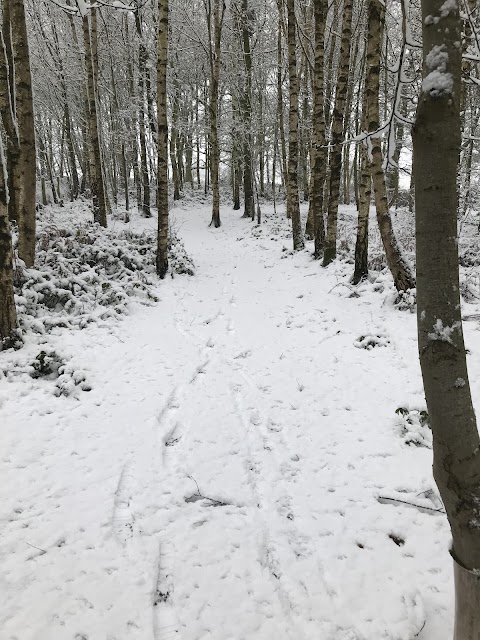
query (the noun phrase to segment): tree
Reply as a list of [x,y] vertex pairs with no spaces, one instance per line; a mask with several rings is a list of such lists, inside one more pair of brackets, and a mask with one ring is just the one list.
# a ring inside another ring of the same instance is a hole
[[168,242],[169,222],[168,199],[168,134],[167,111],[167,68],[168,46],[169,4],[168,0],[159,0],[158,11],[157,78],[157,101],[158,135],[157,184],[158,227],[157,246],[156,271],[160,278],[164,278],[168,270]]
[[[360,150],[360,178],[358,188],[358,204],[357,202],[358,216],[355,252],[355,265],[352,283],[357,284],[368,276],[368,243],[369,217],[371,194],[371,185],[372,183],[370,171],[368,165],[367,146],[368,142],[365,141]],[[362,128],[365,132],[367,128],[367,94],[364,90],[362,105]]]
[[86,77],[88,101],[87,117],[88,121],[89,143],[90,182],[93,204],[93,220],[105,228],[107,225],[107,207],[105,187],[102,166],[102,160],[97,109],[97,91],[98,71],[95,63],[97,44],[97,32],[96,7],[91,7],[91,25],[88,11],[83,16],[83,32],[85,55]]
[[332,147],[330,155],[330,180],[328,204],[327,230],[326,234],[323,265],[327,266],[336,257],[337,225],[338,208],[339,204],[343,146],[345,135],[346,116],[345,111],[347,95],[347,89],[349,76],[352,15],[353,5],[352,0],[344,0],[342,30],[339,66],[336,83],[335,97],[332,118],[331,143]]
[[18,254],[28,267],[33,265],[35,257],[35,238],[36,216],[35,210],[36,178],[36,153],[32,87],[29,49],[24,0],[3,0],[3,32],[6,57],[2,56],[2,63],[7,69],[7,82],[0,91],[5,92],[9,87],[11,108],[2,110],[2,118],[8,138],[7,155],[7,162],[9,178],[8,191],[10,195],[9,202],[9,216],[11,220],[16,220],[19,228]]
[[252,26],[250,23],[249,16],[248,0],[242,0],[241,5],[236,8],[239,18],[239,29],[241,37],[245,77],[243,94],[241,100],[242,128],[243,136],[243,175],[244,197],[244,212],[242,217],[246,218],[250,218],[254,217],[254,202],[252,178],[252,64],[252,58],[250,38]]
[[324,43],[325,25],[327,13],[327,0],[314,0],[315,36],[315,58],[313,82],[314,101],[313,114],[313,139],[311,211],[313,216],[315,245],[314,254],[318,260],[323,249],[324,237],[323,203],[324,185],[326,176],[325,157],[325,122],[324,99]]
[[440,0],[422,0],[423,62],[423,80],[413,132],[416,215],[417,293],[418,346],[428,412],[433,436],[434,476],[444,503],[452,534],[452,554],[454,561],[456,600],[455,640],[477,640],[480,636],[480,487],[480,443],[468,377],[461,316],[457,236],[457,215],[458,205],[457,172],[461,140],[461,38],[462,26],[457,3]]
[[410,268],[403,255],[395,235],[389,210],[383,165],[383,157],[380,134],[379,97],[380,69],[380,58],[383,39],[385,15],[385,6],[381,0],[369,0],[368,7],[367,64],[365,90],[367,94],[367,106],[368,142],[370,149],[369,165],[374,192],[377,220],[388,266],[392,274],[397,290],[404,291],[413,288],[415,284],[415,280]]
[[[13,277],[13,259],[12,240],[8,212],[9,197],[6,160],[4,153],[3,142],[0,136],[0,349],[11,347],[17,336],[17,318],[14,298]],[[3,55],[6,49],[2,31],[0,31],[0,86],[8,87],[8,75],[6,62]],[[0,91],[0,111],[3,113],[12,109],[9,91]]]
[[217,228],[221,226],[220,213],[219,175],[220,155],[220,147],[218,129],[219,91],[221,44],[221,36],[226,6],[224,0],[213,0],[213,11],[212,7],[212,0],[206,0],[207,25],[209,48],[208,46],[210,69],[209,114],[210,126],[210,151],[212,194],[213,198],[212,211],[212,219],[210,224]]
[[141,8],[138,1],[135,13],[135,22],[136,30],[139,41],[138,66],[138,99],[139,103],[138,116],[140,151],[141,168],[140,173],[140,182],[143,195],[141,206],[141,210],[144,217],[151,218],[150,203],[150,180],[148,171],[147,152],[146,134],[145,117],[145,92],[146,80],[148,72],[147,65],[147,49],[145,45],[142,24]]
[[0,138],[0,351],[4,348],[10,348],[17,339],[17,320],[15,303],[14,299],[13,276],[13,257],[12,242],[8,212],[8,190],[6,166],[2,142]]
[[296,46],[296,33],[295,0],[286,0],[287,8],[287,35],[289,78],[289,132],[288,155],[287,200],[288,217],[292,218],[293,246],[294,250],[301,250],[305,247],[301,223],[299,201],[298,176],[298,80]]

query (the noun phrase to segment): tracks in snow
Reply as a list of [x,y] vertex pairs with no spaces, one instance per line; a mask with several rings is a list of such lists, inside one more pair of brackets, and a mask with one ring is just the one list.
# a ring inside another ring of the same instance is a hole
[[[292,488],[301,469],[290,439],[283,431],[282,418],[254,382],[249,368],[252,346],[239,343],[234,330],[235,278],[230,278],[214,308],[192,318],[182,297],[173,322],[178,334],[192,345],[195,354],[189,367],[171,388],[152,423],[148,438],[125,464],[119,481],[114,504],[113,531],[126,550],[149,539],[148,550],[152,567],[152,620],[154,640],[168,640],[182,635],[182,624],[176,615],[191,599],[184,586],[178,583],[183,555],[199,554],[201,549],[214,549],[205,537],[206,527],[220,528],[219,540],[232,541],[232,552],[226,550],[216,569],[207,557],[198,556],[198,565],[205,572],[232,581],[231,590],[247,590],[240,598],[252,601],[252,619],[261,618],[265,637],[282,631],[288,639],[305,639],[305,622],[314,618],[307,606],[309,590],[299,563],[312,562],[314,546],[297,525]],[[200,625],[207,625],[209,610],[216,603],[190,604]],[[217,574],[221,564],[228,565],[239,552],[243,554],[237,574]],[[239,536],[248,540],[250,547],[244,550],[234,540]],[[185,629],[186,638],[194,638],[194,631]],[[246,484],[236,486],[243,474]],[[212,456],[211,464],[208,470],[208,456]]]

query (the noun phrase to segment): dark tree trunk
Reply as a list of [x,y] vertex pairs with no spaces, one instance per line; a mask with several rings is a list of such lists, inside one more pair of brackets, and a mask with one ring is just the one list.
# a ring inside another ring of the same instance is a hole
[[442,498],[452,532],[452,553],[455,563],[456,607],[455,640],[477,640],[480,635],[480,442],[469,384],[462,327],[457,236],[457,212],[458,208],[457,171],[461,139],[460,103],[461,96],[461,22],[457,5],[452,3],[446,12],[442,0],[422,0],[422,16],[424,76],[413,133],[416,197],[417,310],[419,353],[430,424],[433,436],[434,476]]
[[168,244],[169,222],[168,199],[168,134],[167,111],[167,64],[168,44],[169,0],[159,0],[158,11],[157,73],[157,102],[158,136],[157,144],[158,150],[157,188],[158,226],[156,268],[157,273],[161,279],[165,278],[168,268]]

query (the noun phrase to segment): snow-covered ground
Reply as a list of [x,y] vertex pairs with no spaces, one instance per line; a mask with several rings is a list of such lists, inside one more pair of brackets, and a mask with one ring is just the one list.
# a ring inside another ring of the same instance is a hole
[[[207,206],[174,208],[175,225],[197,267],[195,277],[177,276],[158,284],[156,306],[135,305],[124,320],[91,324],[82,330],[54,329],[48,343],[77,370],[83,370],[87,389],[57,397],[53,381],[7,372],[0,381],[0,555],[0,640],[371,640],[448,640],[452,627],[453,596],[448,527],[431,474],[430,434],[420,412],[425,409],[417,354],[415,313],[394,309],[392,282],[386,274],[357,288],[358,297],[347,283],[352,266],[340,260],[325,270],[305,251],[293,256],[286,222],[266,208],[267,219],[261,230],[226,207],[222,209],[222,228],[209,229],[210,211]],[[480,374],[477,321],[466,323],[472,380]],[[39,348],[31,338],[23,353],[37,354]],[[13,356],[0,353],[0,371]],[[154,219],[139,224],[155,228]]]

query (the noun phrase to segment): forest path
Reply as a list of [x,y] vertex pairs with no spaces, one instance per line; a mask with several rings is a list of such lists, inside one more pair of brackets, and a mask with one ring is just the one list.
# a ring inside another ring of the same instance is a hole
[[[158,288],[160,302],[153,308],[138,308],[122,323],[55,336],[60,350],[69,351],[94,388],[77,398],[53,398],[40,390],[25,389],[25,402],[4,403],[5,414],[17,430],[4,456],[16,471],[6,512],[16,514],[6,522],[4,579],[8,602],[0,618],[1,640],[168,640],[175,637],[184,640],[367,640],[371,638],[411,638],[426,624],[420,638],[446,637],[444,594],[438,587],[439,559],[449,543],[444,517],[379,499],[379,495],[433,506],[430,450],[406,446],[395,411],[398,407],[423,408],[416,351],[414,314],[397,312],[369,282],[358,289],[360,297],[352,297],[346,278],[350,265],[338,262],[325,271],[305,252],[291,257],[287,223],[270,213],[261,229],[225,208],[221,229],[208,228],[209,211],[177,208],[172,211],[181,236],[196,265],[196,276],[168,278]],[[373,349],[360,348],[372,336]]]

